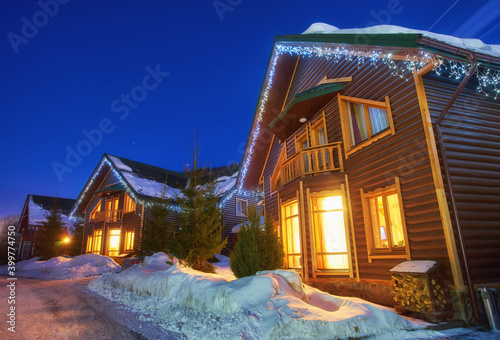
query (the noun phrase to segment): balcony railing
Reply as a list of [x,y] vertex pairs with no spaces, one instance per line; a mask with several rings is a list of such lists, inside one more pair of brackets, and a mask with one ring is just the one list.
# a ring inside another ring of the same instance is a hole
[[299,177],[327,172],[343,172],[343,161],[341,149],[341,142],[336,142],[330,144],[312,147],[301,150],[292,157],[283,163],[281,169],[281,175],[282,185],[284,185]]
[[94,221],[97,222],[103,222],[101,221],[108,222],[112,222],[121,221],[122,219],[123,210],[121,209],[117,209],[115,210],[108,210],[96,212]]

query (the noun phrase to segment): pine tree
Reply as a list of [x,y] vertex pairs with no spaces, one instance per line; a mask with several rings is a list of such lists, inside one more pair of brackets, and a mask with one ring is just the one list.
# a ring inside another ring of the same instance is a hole
[[178,226],[175,239],[171,242],[173,253],[182,263],[200,271],[207,272],[215,272],[215,268],[208,260],[214,257],[215,254],[220,252],[228,241],[222,237],[223,227],[221,223],[221,214],[218,205],[219,197],[216,191],[215,184],[211,181],[204,183],[201,181],[206,170],[199,167],[198,160],[199,148],[195,147],[193,154],[193,163],[191,169],[188,169],[188,175],[189,179],[187,184],[176,198],[181,211],[178,218]]
[[153,203],[149,209],[149,213],[152,219],[145,219],[143,235],[141,239],[141,249],[139,253],[142,255],[150,255],[154,253],[162,251],[168,254],[170,253],[169,244],[173,236],[173,229],[171,224],[167,220],[172,213],[171,209],[168,205],[170,201],[167,194],[169,189],[166,180],[160,192],[160,196],[154,199]]
[[63,239],[65,232],[61,215],[61,211],[58,205],[57,198],[54,202],[54,207],[49,212],[45,214],[46,221],[42,222],[42,227],[40,228],[38,241],[35,247],[35,256],[41,256],[45,259],[49,259],[62,253],[63,249],[62,247],[63,243]]
[[72,234],[69,246],[69,255],[74,256],[80,255],[82,253],[81,249],[82,245],[83,233],[83,223],[80,221],[75,221],[72,226],[71,229],[71,234]]
[[231,253],[230,258],[230,266],[235,276],[239,278],[246,276],[255,275],[257,271],[280,269],[284,267],[284,251],[282,243],[274,226],[270,220],[266,220],[263,231],[260,222],[260,217],[255,206],[249,208],[248,221],[242,225],[238,234],[238,239],[234,249]]

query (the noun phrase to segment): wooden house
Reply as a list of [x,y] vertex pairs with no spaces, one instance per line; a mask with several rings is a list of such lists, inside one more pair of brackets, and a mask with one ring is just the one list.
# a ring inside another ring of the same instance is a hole
[[35,247],[39,238],[43,222],[46,222],[46,217],[56,205],[61,211],[61,216],[65,228],[68,229],[71,225],[69,214],[75,202],[74,199],[61,198],[36,195],[30,195],[27,196],[16,231],[20,238],[19,239],[17,255],[17,260],[25,260],[34,256]]
[[[105,153],[81,192],[70,215],[84,219],[84,236],[82,242],[82,253],[92,253],[110,256],[119,262],[140,248],[140,241],[144,226],[145,219],[151,219],[149,208],[155,197],[160,197],[166,180],[167,186],[166,198],[174,199],[182,187],[186,185],[188,178],[186,174],[165,169]],[[216,189],[221,198],[221,210],[223,214],[224,232],[225,237],[230,235],[231,228],[245,217],[247,206],[252,202],[252,197],[242,197],[234,191],[237,177],[237,166],[214,168],[211,176],[216,177]],[[179,210],[174,201],[171,205],[173,212],[168,218],[170,222],[174,223]]]
[[[331,26],[317,23],[304,34],[276,37],[266,72],[240,172],[239,189],[263,189],[265,215],[279,224],[285,247],[287,267],[299,271],[306,283],[339,295],[356,296],[387,305],[394,305],[390,269],[407,260],[433,260],[442,262],[444,281],[451,288],[455,310],[464,315],[466,290],[478,286],[498,286],[500,280],[500,103],[496,98],[499,87],[500,50],[496,47],[440,35],[388,26],[354,30],[338,30]],[[476,313],[477,303],[472,296],[472,306]]]

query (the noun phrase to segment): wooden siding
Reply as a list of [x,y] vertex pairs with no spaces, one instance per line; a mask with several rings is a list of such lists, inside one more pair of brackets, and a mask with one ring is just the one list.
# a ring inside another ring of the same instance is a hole
[[[325,75],[330,78],[354,77],[341,94],[347,96],[384,102],[384,97],[389,95],[396,133],[380,140],[351,154],[344,162],[345,171],[348,175],[354,226],[355,240],[351,240],[351,246],[356,242],[360,279],[371,280],[390,280],[390,275],[388,271],[405,259],[375,259],[370,263],[368,256],[360,190],[368,192],[394,184],[396,176],[400,178],[403,205],[412,259],[442,260],[445,264],[447,280],[452,284],[447,252],[433,180],[419,106],[411,73],[405,73],[408,81],[391,75],[391,71],[383,65],[375,67],[368,63],[362,65],[343,59],[336,63],[322,58],[311,57],[300,59],[287,101],[291,101],[295,95],[317,84]],[[278,216],[277,194],[270,196],[270,179],[279,155],[279,149],[274,143],[264,170],[265,207],[267,216]],[[343,140],[338,103],[336,97],[320,111],[325,111],[328,139],[329,143]],[[332,174],[324,176],[316,176],[303,179],[305,189],[309,188],[311,192],[318,191],[340,189],[344,175]],[[279,197],[283,199],[294,194],[299,187],[297,180],[280,190]],[[295,153],[295,134],[286,141],[288,158]],[[323,112],[318,112],[311,122],[317,119]],[[311,243],[308,235],[306,235],[309,248]],[[311,271],[311,259],[308,259],[308,266]],[[310,219],[305,215],[306,224]]]
[[271,178],[273,174],[279,158],[281,152],[284,145],[275,135],[268,157],[263,173],[263,187],[265,204],[265,210],[266,218],[269,218],[274,221],[279,221],[278,201],[277,194],[272,195],[271,190]]
[[[475,91],[477,84],[470,82],[461,93],[440,125],[454,192],[472,279],[474,283],[492,283],[500,281],[500,228],[500,102]],[[430,73],[424,77],[424,82],[431,118],[435,122],[459,83]],[[454,228],[456,224],[453,219]]]
[[249,219],[245,216],[241,216],[236,214],[236,200],[239,199],[247,201],[247,206],[249,210],[252,205],[256,206],[259,213],[262,213],[263,209],[263,205],[257,205],[261,199],[256,196],[246,197],[240,195],[234,194],[231,198],[225,201],[221,209],[222,215],[222,221],[224,228],[223,233],[223,237],[228,238],[228,242],[222,252],[224,255],[228,255],[234,248],[236,240],[236,235],[232,233],[232,228],[237,225],[245,222]]

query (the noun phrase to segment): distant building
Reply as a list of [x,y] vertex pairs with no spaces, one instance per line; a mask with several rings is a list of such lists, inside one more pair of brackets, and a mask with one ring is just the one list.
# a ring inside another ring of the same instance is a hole
[[48,196],[28,195],[25,202],[17,228],[17,232],[20,237],[19,245],[17,255],[17,260],[24,260],[33,257],[35,247],[38,241],[42,225],[42,223],[46,221],[46,215],[50,213],[50,210],[54,208],[55,204],[61,209],[61,216],[64,223],[64,226],[67,230],[72,224],[69,219],[69,214],[76,200],[74,199],[52,197]]
[[[153,200],[160,196],[166,180],[167,187],[166,198],[174,198],[186,184],[188,179],[187,174],[173,171],[108,154],[104,154],[79,196],[70,215],[83,218],[84,222],[84,234],[82,244],[82,253],[92,253],[110,256],[120,263],[125,258],[139,249],[145,220],[151,218],[149,209]],[[209,175],[215,179],[217,192],[220,196],[221,210],[223,214],[224,236],[229,237],[233,226],[245,220],[248,206],[257,202],[256,196],[248,193],[241,194],[235,189],[238,173],[237,165],[212,169]],[[173,201],[172,206],[174,213],[169,216],[169,220],[175,224],[178,207]],[[233,246],[230,241],[228,247]]]

